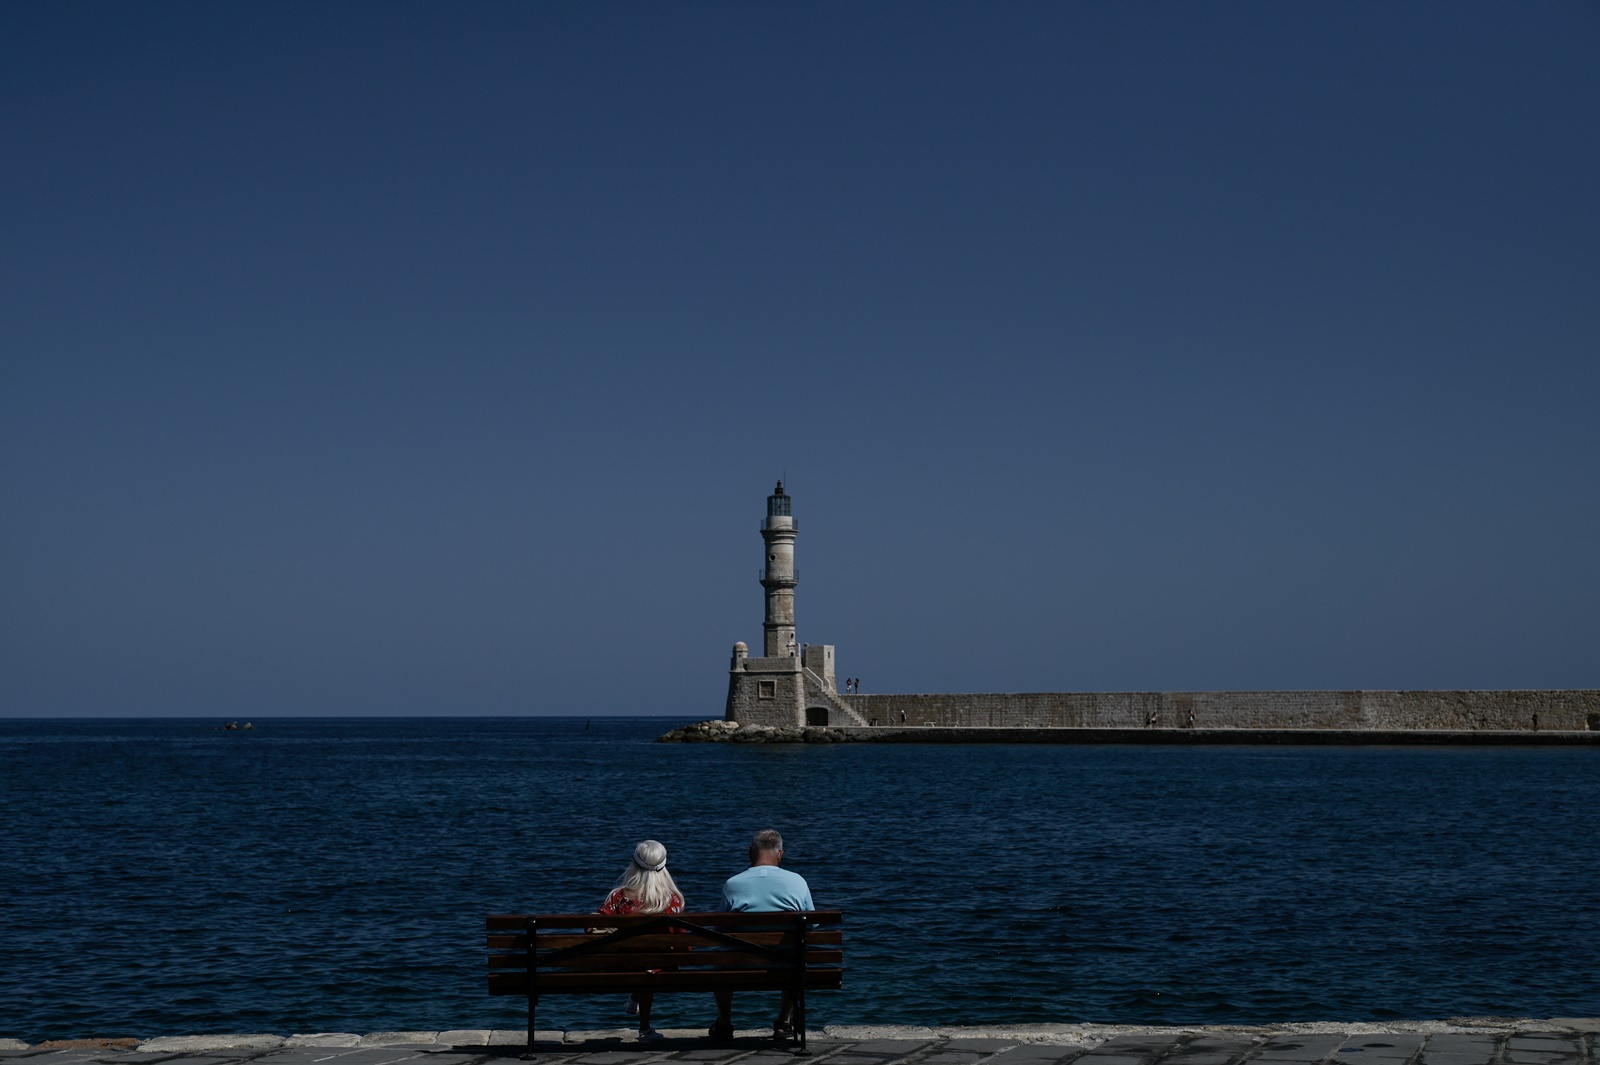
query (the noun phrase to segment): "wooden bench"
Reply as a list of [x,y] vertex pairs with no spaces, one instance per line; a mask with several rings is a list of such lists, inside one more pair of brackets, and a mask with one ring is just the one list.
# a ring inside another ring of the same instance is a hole
[[486,918],[489,994],[526,996],[528,1049],[534,1050],[536,1006],[543,995],[623,995],[642,992],[790,991],[794,1000],[794,1021],[800,1053],[805,1053],[806,991],[839,989],[842,985],[842,912],[826,911],[615,916],[597,914],[491,915]]

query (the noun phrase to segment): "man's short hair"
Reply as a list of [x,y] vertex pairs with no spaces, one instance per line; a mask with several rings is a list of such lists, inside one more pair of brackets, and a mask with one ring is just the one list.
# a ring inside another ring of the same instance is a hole
[[768,828],[757,832],[754,836],[750,847],[752,854],[759,852],[772,853],[778,853],[784,850],[783,839],[777,830]]

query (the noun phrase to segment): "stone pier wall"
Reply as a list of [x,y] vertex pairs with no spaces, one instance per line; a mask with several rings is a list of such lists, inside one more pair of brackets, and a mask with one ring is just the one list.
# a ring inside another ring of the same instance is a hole
[[1435,691],[1293,691],[840,695],[871,723],[896,726],[1142,728],[1151,723],[1163,728],[1202,728],[1399,730],[1410,729],[1522,729],[1600,731],[1600,689],[1586,690]]

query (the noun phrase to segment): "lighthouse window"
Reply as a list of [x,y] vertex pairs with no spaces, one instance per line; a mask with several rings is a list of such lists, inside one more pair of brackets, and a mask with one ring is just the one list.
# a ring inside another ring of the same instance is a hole
[[775,699],[776,689],[776,685],[775,681],[759,681],[757,684],[757,694],[759,699]]
[[769,561],[775,561],[775,554],[769,554],[768,559],[769,557]]

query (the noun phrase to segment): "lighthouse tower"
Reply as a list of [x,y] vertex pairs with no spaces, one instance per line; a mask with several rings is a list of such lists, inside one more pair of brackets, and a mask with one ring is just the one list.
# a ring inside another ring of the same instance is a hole
[[798,526],[793,516],[791,500],[780,480],[767,500],[767,509],[760,530],[766,551],[760,579],[765,597],[762,656],[753,657],[743,640],[733,646],[725,718],[731,721],[787,727],[836,724],[867,724],[837,693],[833,646],[797,644],[793,595],[799,580],[793,555]]
[[798,583],[794,560],[794,546],[797,534],[797,527],[791,512],[791,498],[785,493],[781,479],[767,500],[767,512],[760,531],[767,548],[761,583],[765,590],[764,654],[767,658],[798,657],[794,614],[794,590]]

